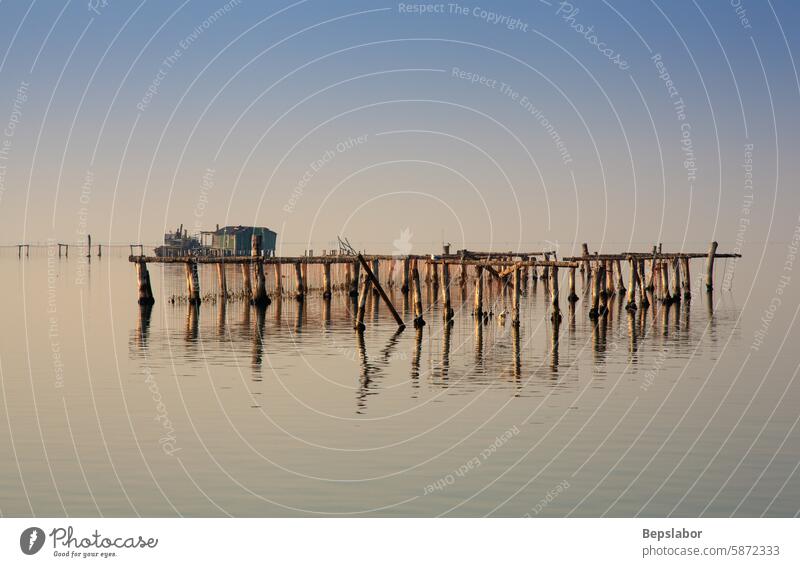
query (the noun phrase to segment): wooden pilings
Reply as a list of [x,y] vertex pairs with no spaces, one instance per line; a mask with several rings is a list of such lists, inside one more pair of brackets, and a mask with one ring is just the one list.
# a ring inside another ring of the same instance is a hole
[[262,262],[256,259],[253,263],[256,281],[251,300],[251,304],[256,306],[263,307],[269,305],[270,300],[266,292],[264,266]]
[[366,310],[367,298],[370,292],[372,285],[372,281],[370,277],[365,277],[361,286],[361,290],[359,296],[359,301],[357,310],[357,314],[355,326],[355,329],[361,332],[365,330],[364,319]]
[[409,279],[410,275],[409,270],[410,260],[408,257],[404,257],[402,261],[402,277],[401,292],[404,294],[408,293],[409,289]]
[[349,293],[350,297],[358,297],[359,284],[360,280],[360,263],[358,260],[354,260],[352,266],[352,278],[350,284],[350,288]]
[[600,314],[600,298],[602,290],[602,286],[605,276],[603,267],[600,262],[597,262],[590,274],[592,281],[592,288],[591,307],[589,312],[589,316],[592,320],[598,318]]
[[252,289],[250,269],[250,265],[243,263],[240,265],[243,282],[243,291],[246,297],[252,297]]
[[282,270],[282,263],[274,263],[274,293],[276,297],[280,297],[283,293]]
[[681,265],[683,272],[683,278],[682,282],[683,286],[683,297],[687,300],[691,299],[691,279],[689,265],[689,259],[685,257],[681,257]]
[[617,288],[619,296],[624,296],[626,292],[626,288],[624,282],[624,278],[623,273],[621,267],[621,260],[619,259],[614,260],[617,277],[618,281],[617,282]]
[[218,263],[216,267],[218,283],[218,293],[221,300],[226,300],[228,296],[226,276],[225,267],[225,263]]
[[136,266],[139,296],[138,299],[138,304],[146,306],[155,304],[155,302],[152,291],[149,273],[146,262],[137,262]]
[[330,299],[332,294],[331,287],[331,264],[327,263],[323,265],[323,298]]
[[405,328],[405,324],[393,305],[390,299],[380,284],[377,277],[372,271],[363,256],[359,253],[358,259],[361,264],[367,278],[372,280],[372,284],[384,302],[400,328]]
[[378,287],[374,284],[379,283],[380,274],[379,276],[380,268],[380,260],[375,258],[372,262],[371,272],[369,272],[369,266],[364,266],[367,273],[372,273],[374,278],[373,285],[373,292],[375,295],[379,295]]
[[512,278],[512,324],[515,328],[520,326],[520,294],[521,290],[520,283],[520,268],[516,267],[513,271]]
[[630,311],[637,309],[635,297],[636,297],[636,290],[638,283],[639,276],[638,275],[638,261],[634,258],[629,258],[629,280],[627,294],[628,292],[626,309]]
[[185,263],[185,268],[187,284],[187,292],[189,303],[193,305],[200,305],[201,301],[200,286],[198,270],[198,266],[196,261],[190,261]]
[[576,292],[576,267],[569,267],[569,289],[568,302],[573,303],[577,302],[579,298]]
[[91,247],[92,249],[91,235],[87,233],[87,252],[86,257],[89,258],[91,257]]
[[454,316],[454,312],[451,306],[450,281],[449,266],[446,262],[442,262],[441,266],[442,276],[442,290],[443,312],[443,317],[446,322],[451,320]]
[[481,318],[483,314],[483,266],[475,266],[475,282],[474,305],[473,313],[476,318]]
[[637,277],[640,295],[640,303],[643,308],[649,306],[649,301],[647,295],[645,281],[646,274],[645,269],[645,260],[643,259],[633,260],[638,263],[638,272]]
[[589,255],[589,249],[587,243],[582,243],[582,256],[584,259],[581,265],[581,271],[588,276],[592,275],[591,274],[591,268],[589,260],[588,261]]
[[552,309],[551,320],[555,322],[561,320],[561,316],[559,302],[559,285],[558,266],[553,266],[550,270],[550,283],[551,305]]
[[718,245],[717,241],[713,241],[710,246],[707,258],[706,267],[706,291],[713,291],[713,280],[714,264],[716,252]]
[[674,258],[672,262],[673,272],[672,291],[672,295],[671,300],[674,302],[681,302],[681,296],[682,290],[681,281],[680,258]]
[[415,316],[413,322],[414,328],[420,328],[426,324],[423,317],[422,296],[422,292],[420,282],[420,277],[416,260],[414,260],[412,270],[413,291],[414,297],[414,310]]

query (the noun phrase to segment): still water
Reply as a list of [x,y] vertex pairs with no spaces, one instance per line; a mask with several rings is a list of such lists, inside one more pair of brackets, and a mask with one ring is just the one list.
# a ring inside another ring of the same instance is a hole
[[[383,304],[370,302],[364,336],[354,333],[352,301],[340,290],[328,304],[315,292],[301,304],[288,297],[261,312],[240,301],[225,303],[209,300],[196,310],[180,300],[185,280],[182,266],[150,266],[156,303],[150,312],[137,306],[135,272],[121,251],[96,258],[59,259],[42,248],[21,261],[15,251],[0,254],[2,273],[0,349],[0,513],[5,516],[284,516],[307,515],[465,516],[794,516],[800,508],[798,407],[797,284],[790,281],[778,292],[787,246],[776,244],[739,262],[731,286],[722,280],[732,267],[717,263],[717,289],[710,301],[701,284],[702,260],[692,263],[694,298],[668,308],[656,305],[629,315],[616,297],[606,319],[591,323],[585,298],[568,311],[562,282],[562,323],[553,328],[543,282],[526,289],[519,332],[496,318],[508,302],[496,288],[485,291],[494,315],[485,325],[473,323],[471,283],[464,293],[454,284],[455,323],[446,328],[432,290],[424,294],[427,327],[400,332]],[[213,267],[201,267],[202,292],[212,294],[217,282]],[[396,288],[391,296],[406,321],[411,322],[410,306]],[[231,291],[240,288],[239,274],[228,275]]]

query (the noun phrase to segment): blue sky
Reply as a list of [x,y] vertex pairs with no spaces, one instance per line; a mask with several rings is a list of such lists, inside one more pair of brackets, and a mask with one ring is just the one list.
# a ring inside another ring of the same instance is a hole
[[[612,247],[658,240],[690,247],[713,238],[734,243],[746,224],[746,241],[789,240],[800,214],[797,155],[799,87],[796,68],[798,6],[791,2],[721,1],[496,2],[423,4],[364,1],[232,2],[5,2],[0,3],[0,149],[0,218],[3,243],[80,240],[84,231],[105,242],[157,242],[164,229],[180,224],[205,231],[218,224],[259,224],[276,229],[286,251],[326,247],[340,233],[369,250],[387,250],[406,227],[419,249],[436,249],[443,240],[470,247],[509,249],[547,241],[604,243]],[[752,159],[752,188],[743,164]],[[411,13],[413,5],[434,12]]]

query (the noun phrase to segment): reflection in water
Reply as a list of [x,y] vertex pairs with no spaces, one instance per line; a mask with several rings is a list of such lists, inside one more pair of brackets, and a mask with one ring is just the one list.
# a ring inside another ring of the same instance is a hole
[[415,339],[411,365],[411,379],[412,387],[419,388],[420,364],[422,352],[423,327],[417,327],[415,331]]
[[148,343],[153,305],[139,305],[139,315],[137,328],[135,334],[135,344],[138,350],[146,351]]
[[442,381],[446,381],[449,373],[450,359],[451,331],[453,326],[453,321],[451,320],[443,325],[442,330],[441,358],[440,365],[440,372],[439,376]]
[[474,317],[474,335],[475,337],[474,342],[475,364],[476,367],[480,367],[483,362],[483,322],[481,317]]
[[226,315],[227,309],[227,301],[217,301],[217,336],[220,338],[224,338],[225,334]]
[[195,343],[199,337],[199,316],[200,306],[198,305],[187,304],[188,308],[187,312],[186,327],[186,341],[189,343]]
[[559,358],[560,328],[560,318],[555,316],[552,320],[551,343],[550,352],[551,350],[551,362],[550,367],[554,374],[558,372]]
[[518,381],[521,376],[521,363],[520,340],[520,329],[519,325],[511,325],[512,339],[513,372],[514,379]]
[[[252,338],[252,350],[251,365],[254,371],[260,371],[262,363],[264,344],[264,334],[266,314],[266,307],[255,305],[251,308],[255,311],[256,317],[255,326]],[[249,310],[247,306],[245,309]]]

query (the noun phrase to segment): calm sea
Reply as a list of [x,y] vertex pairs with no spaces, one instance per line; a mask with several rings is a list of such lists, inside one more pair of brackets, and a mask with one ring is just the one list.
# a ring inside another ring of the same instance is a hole
[[[472,317],[472,283],[464,293],[454,284],[455,323],[443,328],[440,306],[431,289],[424,294],[427,324],[421,332],[412,328],[410,307],[397,288],[391,295],[410,327],[400,334],[384,305],[370,301],[364,335],[353,332],[353,302],[340,290],[328,304],[315,292],[302,304],[288,297],[260,312],[239,300],[223,303],[209,298],[198,310],[183,302],[185,277],[182,266],[150,266],[156,303],[149,312],[137,306],[135,270],[119,250],[98,258],[61,258],[40,248],[21,261],[15,249],[0,253],[0,399],[0,513],[4,516],[288,516],[303,515],[470,516],[795,516],[800,508],[800,454],[797,314],[800,284],[786,268],[787,245],[754,246],[739,263],[717,261],[717,291],[709,299],[702,284],[703,260],[692,262],[693,300],[666,308],[658,304],[629,315],[616,297],[606,319],[592,323],[584,297],[569,311],[562,281],[562,322],[553,327],[543,282],[526,287],[519,332],[496,317],[510,303],[496,288],[485,291],[494,315],[477,326]],[[200,273],[204,295],[216,292],[216,272],[205,266]],[[240,289],[241,274],[232,268],[227,276],[231,292]]]

